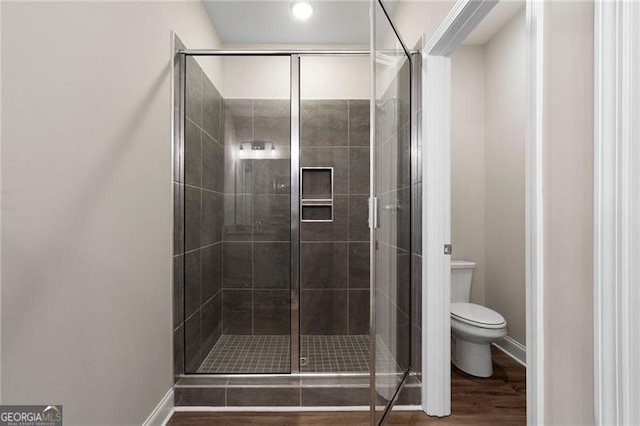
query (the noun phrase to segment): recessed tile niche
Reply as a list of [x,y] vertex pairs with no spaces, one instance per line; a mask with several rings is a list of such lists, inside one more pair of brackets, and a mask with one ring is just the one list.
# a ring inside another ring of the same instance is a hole
[[301,214],[303,222],[333,222],[333,167],[303,167],[301,170]]

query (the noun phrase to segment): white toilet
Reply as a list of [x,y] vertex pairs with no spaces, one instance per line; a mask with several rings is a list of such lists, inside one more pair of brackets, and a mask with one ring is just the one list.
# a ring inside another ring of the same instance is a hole
[[479,377],[489,377],[493,374],[490,345],[507,334],[506,321],[502,315],[486,307],[469,302],[473,270],[475,266],[474,262],[459,260],[451,260],[451,267],[451,358],[454,365],[468,374]]

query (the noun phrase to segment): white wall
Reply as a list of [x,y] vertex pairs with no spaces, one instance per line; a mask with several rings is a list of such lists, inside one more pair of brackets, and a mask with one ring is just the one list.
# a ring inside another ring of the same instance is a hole
[[[300,80],[301,98],[306,99],[368,99],[370,94],[369,79],[370,60],[368,55],[364,56],[302,56],[300,60]],[[290,65],[288,57],[225,57],[223,61],[224,77],[224,96],[228,99],[290,99]],[[268,48],[262,45],[262,49]]]
[[545,364],[545,424],[554,425],[566,424],[585,425],[593,423],[593,221],[593,76],[594,28],[593,3],[588,1],[554,2],[544,3],[544,93],[543,134],[544,226],[545,272],[544,276]]
[[218,39],[200,2],[3,2],[2,7],[2,314],[2,394],[4,404],[64,404],[65,424],[141,424],[172,385],[171,299],[172,221],[170,118],[170,29],[174,29],[190,48],[218,47]]
[[526,83],[526,24],[524,10],[507,23],[485,46],[485,179],[485,212],[486,222],[485,233],[486,285],[485,289],[486,305],[502,314],[507,322],[508,335],[522,345],[526,345],[525,218],[525,133],[527,88]]
[[471,292],[471,302],[485,305],[485,99],[484,46],[461,46],[453,52],[451,59],[451,224],[451,240],[453,247],[453,259],[473,260],[477,264],[473,274]]

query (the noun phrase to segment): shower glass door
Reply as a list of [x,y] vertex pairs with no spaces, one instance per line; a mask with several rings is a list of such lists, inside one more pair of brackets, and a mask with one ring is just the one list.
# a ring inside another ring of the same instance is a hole
[[409,55],[395,31],[382,4],[376,0],[372,16],[376,27],[371,39],[373,82],[374,126],[372,146],[372,198],[377,206],[377,226],[371,230],[372,288],[372,303],[373,307],[371,341],[373,362],[372,383],[372,424],[380,424],[390,409],[410,366],[410,286],[411,280],[410,243],[411,239],[410,178],[411,162],[410,139],[410,87],[411,69]]
[[184,245],[178,256],[184,263],[183,321],[185,373],[222,374],[289,373],[291,369],[291,176],[291,56],[187,55],[184,88],[184,181],[181,187],[183,191]]

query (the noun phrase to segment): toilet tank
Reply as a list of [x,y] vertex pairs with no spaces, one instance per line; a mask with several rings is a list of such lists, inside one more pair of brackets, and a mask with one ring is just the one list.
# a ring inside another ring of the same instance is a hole
[[470,293],[473,271],[475,267],[475,263],[470,261],[460,260],[451,260],[451,303],[465,303],[470,301]]

